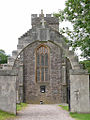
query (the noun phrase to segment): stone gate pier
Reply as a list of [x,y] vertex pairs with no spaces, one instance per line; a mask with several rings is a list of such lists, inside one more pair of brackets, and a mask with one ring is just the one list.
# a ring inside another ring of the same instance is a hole
[[[70,103],[70,111],[72,112],[85,113],[89,113],[90,111],[90,97],[89,99],[90,90],[89,75],[87,71],[83,70],[80,64],[79,63],[78,58],[74,53],[74,52],[69,50],[69,46],[65,41],[65,37],[59,33],[59,19],[49,14],[44,15],[42,11],[40,15],[34,14],[31,15],[31,23],[32,27],[25,33],[21,36],[19,37],[18,42],[17,49],[12,52],[12,56],[8,57],[8,62],[0,72],[0,109],[8,112],[16,114],[16,101],[17,100],[17,102],[24,102],[32,104],[40,104],[40,100],[41,101],[45,104],[55,104],[66,103]],[[17,96],[18,100],[17,98],[16,100],[16,94],[17,92]]]
[[76,69],[72,70],[74,69],[70,70],[70,104],[71,108],[70,109],[71,112],[84,113],[90,113],[90,103],[89,99],[90,101],[89,94],[89,77],[88,72],[82,69],[78,69],[74,70]]
[[17,76],[15,71],[11,70],[0,70],[0,110],[1,110],[11,113],[16,114],[16,76]]

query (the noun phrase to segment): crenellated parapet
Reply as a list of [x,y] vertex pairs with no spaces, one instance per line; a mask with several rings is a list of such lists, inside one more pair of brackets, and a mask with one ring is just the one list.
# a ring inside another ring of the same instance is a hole
[[42,18],[44,20],[45,24],[47,24],[52,27],[59,31],[59,19],[54,16],[51,14],[45,14],[47,15],[43,14],[43,11],[41,9],[41,14],[37,15],[39,14],[32,14],[31,16],[31,20],[32,28],[34,26],[38,26],[36,25],[41,24]]
[[65,54],[65,56],[69,58],[72,66],[72,68],[76,69],[80,69],[80,65],[79,65],[77,56],[75,56],[73,51],[69,51],[69,46],[65,43],[64,38],[59,32],[58,30],[59,28],[59,19],[55,17],[51,14],[47,14],[45,15],[44,16],[43,11],[41,11],[41,14],[37,15],[39,14],[33,14],[31,15],[31,19],[32,29],[30,29],[18,39],[18,41],[17,50],[15,50],[12,52],[12,56],[9,58],[8,59],[8,63],[9,65],[13,65],[15,60],[20,53],[22,51],[23,51],[24,48],[31,44],[33,44],[33,43],[38,41],[39,42],[48,42],[48,41],[58,45],[61,49],[62,47],[62,49]]

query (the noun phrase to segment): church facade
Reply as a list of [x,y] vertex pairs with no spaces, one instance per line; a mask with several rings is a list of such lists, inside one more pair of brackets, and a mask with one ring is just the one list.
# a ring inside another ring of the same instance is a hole
[[85,113],[90,113],[90,84],[89,75],[87,71],[82,68],[78,61],[78,57],[76,56],[75,56],[74,52],[69,50],[69,47],[66,43],[64,37],[59,32],[59,19],[49,14],[44,15],[42,10],[40,15],[34,14],[31,15],[31,20],[32,28],[22,35],[18,40],[17,50],[12,51],[12,56],[8,58],[8,63],[4,65],[2,69],[0,69],[0,109],[4,111],[16,114],[16,103],[24,102],[34,104],[53,104],[68,103],[70,108],[71,113],[72,112]]
[[[19,99],[23,100],[24,102],[31,103],[36,103],[34,104],[40,103],[40,101],[47,104],[56,103],[67,103],[68,101],[68,97],[69,91],[68,93],[69,85],[69,70],[71,67],[69,60],[66,57],[62,48],[59,47],[55,42],[59,43],[65,41],[63,36],[59,33],[59,19],[55,17],[51,16],[51,14],[47,14],[46,16],[46,18],[42,12],[38,17],[36,14],[32,14],[32,29],[31,29],[19,38],[18,44],[17,46],[18,50],[22,50],[21,51],[14,64],[14,66],[15,70],[17,65],[18,65],[17,69],[19,76],[18,74],[17,83],[17,90],[19,95]],[[22,75],[21,74],[20,67],[22,70]],[[13,51],[13,55],[15,52],[16,51]],[[22,67],[19,66],[22,64]],[[22,76],[23,76],[24,77],[19,77]]]

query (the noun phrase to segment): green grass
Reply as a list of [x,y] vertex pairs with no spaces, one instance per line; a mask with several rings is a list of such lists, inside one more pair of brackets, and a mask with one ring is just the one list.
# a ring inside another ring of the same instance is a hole
[[27,105],[26,103],[19,103],[21,104],[17,104],[17,111],[19,111],[25,108]]
[[62,107],[63,110],[67,110],[68,111],[69,110],[68,106],[58,105],[61,107]]
[[[11,118],[15,118],[16,116],[16,115],[5,112],[0,110],[0,120],[6,120],[10,118],[11,120]],[[25,108],[27,105],[26,103],[19,103],[21,104],[17,104],[17,111],[19,111]]]
[[72,118],[76,118],[76,120],[90,120],[90,114],[86,114],[74,113],[70,113],[70,114]]
[[[70,111],[70,116],[73,118],[75,118],[75,120],[90,120],[90,114],[86,114],[76,113],[71,113]],[[63,110],[67,110],[68,112],[68,106],[59,105]]]
[[10,118],[14,118],[16,115],[5,112],[4,112],[0,110],[0,120],[5,120]]

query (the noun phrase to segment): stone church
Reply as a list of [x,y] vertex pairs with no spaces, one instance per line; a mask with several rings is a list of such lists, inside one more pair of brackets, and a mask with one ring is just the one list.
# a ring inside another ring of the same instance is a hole
[[[41,101],[46,104],[51,103],[49,104],[56,103],[67,103],[68,99],[68,90],[67,92],[69,85],[68,86],[69,80],[69,70],[71,66],[69,61],[65,55],[63,49],[58,46],[55,42],[60,43],[61,43],[64,41],[65,41],[63,36],[59,33],[59,19],[52,16],[50,15],[52,14],[46,14],[48,15],[44,16],[43,11],[38,17],[37,14],[32,14],[31,19],[32,29],[31,29],[20,37],[18,43],[17,48],[20,53],[15,62],[14,63],[13,69],[16,68],[17,68],[18,73],[17,84],[17,91],[19,95],[19,99],[22,100],[24,100],[24,102],[37,104],[38,103]],[[13,51],[13,54],[16,54],[14,53],[18,51]],[[22,74],[21,72],[22,69]]]
[[[39,103],[48,104],[52,104],[69,103],[71,112],[90,112],[89,91],[89,76],[87,71],[83,70],[81,65],[80,65],[78,61],[78,57],[74,55],[74,52],[69,50],[69,46],[66,44],[64,36],[62,36],[59,32],[59,19],[49,14],[44,15],[42,10],[40,15],[36,15],[38,14],[32,14],[31,17],[31,22],[32,28],[29,30],[18,39],[18,41],[17,50],[12,51],[12,56],[8,58],[8,64],[3,66],[3,70],[0,70],[0,102],[0,109],[7,111],[14,112],[15,114],[16,102],[24,102],[34,104],[41,104]],[[3,88],[2,85],[6,85]],[[8,96],[5,96],[7,92]],[[4,89],[4,93],[3,95],[3,91]],[[9,107],[5,107],[5,105],[7,106]],[[13,99],[8,99],[11,98]]]

